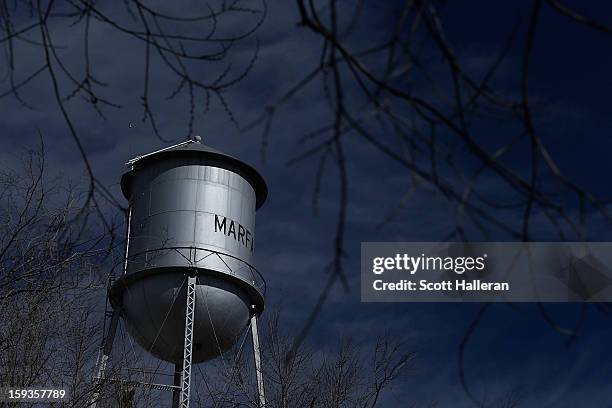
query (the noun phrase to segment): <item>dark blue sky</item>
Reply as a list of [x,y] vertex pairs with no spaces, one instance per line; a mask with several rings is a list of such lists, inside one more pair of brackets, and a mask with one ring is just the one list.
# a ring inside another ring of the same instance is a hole
[[[445,238],[456,222],[454,209],[438,195],[419,189],[410,194],[409,172],[355,138],[346,138],[347,169],[349,177],[345,267],[351,290],[347,293],[335,285],[307,340],[314,348],[327,349],[342,335],[353,336],[367,343],[387,331],[406,339],[420,354],[413,372],[387,395],[386,406],[402,407],[407,399],[423,405],[436,401],[438,406],[473,407],[459,382],[458,348],[481,304],[361,304],[359,297],[359,248],[362,241],[433,241]],[[332,164],[324,174],[318,213],[313,210],[316,158],[288,167],[286,162],[311,145],[297,143],[300,136],[330,122],[331,115],[319,81],[304,90],[278,111],[272,124],[265,162],[261,158],[261,127],[243,134],[228,118],[221,104],[213,104],[209,113],[196,116],[195,130],[212,146],[246,160],[262,171],[268,182],[271,195],[257,217],[257,265],[268,280],[268,304],[279,309],[287,330],[300,330],[327,280],[325,267],[332,259],[338,197],[337,173]],[[560,326],[573,327],[580,321],[579,335],[571,341],[550,328],[535,304],[490,305],[465,350],[466,379],[473,394],[490,403],[515,390],[522,396],[522,407],[612,406],[612,392],[607,382],[612,376],[612,360],[608,348],[612,337],[612,318],[593,305],[543,305]],[[535,40],[530,71],[530,92],[537,130],[566,177],[600,197],[611,197],[612,109],[612,36],[577,24],[544,4]],[[111,86],[102,93],[121,102],[124,108],[104,110],[109,120],[101,120],[90,107],[75,99],[67,105],[98,178],[120,198],[118,183],[127,158],[166,146],[153,135],[148,124],[141,123],[142,66],[144,51],[142,46],[103,26],[92,31],[94,72]],[[226,97],[240,125],[248,124],[318,63],[321,41],[305,28],[297,26],[298,14],[293,2],[269,1],[267,19],[257,34],[262,49],[248,78],[228,90]],[[520,95],[520,67],[531,2],[448,2],[440,7],[448,38],[467,71],[480,76],[518,25],[517,34],[509,53],[492,84],[506,95]],[[47,76],[42,76],[21,92],[37,110],[28,110],[9,98],[0,99],[0,132],[5,147],[0,154],[1,163],[13,163],[18,149],[35,146],[38,128],[45,136],[50,168],[78,180],[85,170],[53,98]],[[177,85],[164,68],[154,65],[152,78],[158,124],[163,134],[177,140],[184,140],[187,104],[181,99],[167,102],[163,98]],[[369,1],[352,44],[384,38],[395,19],[396,3]],[[516,130],[511,123],[478,122],[477,140],[491,150]],[[584,2],[575,1],[566,3],[603,24],[612,24],[612,6],[606,1]],[[82,67],[78,53],[79,33],[57,26],[57,38],[67,48],[61,52],[76,69]],[[591,209],[587,223],[590,240],[610,240],[612,227]],[[33,71],[42,58],[36,48],[19,50],[19,69],[25,73]],[[230,56],[237,67],[252,57],[256,37],[242,42]],[[534,216],[533,240],[554,239],[550,226],[538,213]],[[505,160],[519,172],[528,171],[524,149],[517,148]],[[483,178],[480,191],[492,197],[506,194],[492,178]],[[390,223],[377,228],[404,196],[407,201]],[[508,212],[497,215],[520,227],[520,213]],[[431,70],[444,83],[445,68],[441,62]],[[432,93],[415,79],[411,85],[423,96]],[[359,102],[359,91],[349,84],[346,93]],[[576,213],[576,204],[567,201],[568,211]],[[196,105],[201,112],[204,98],[198,96]],[[462,165],[469,169],[473,164],[468,157]],[[492,239],[507,240],[507,236],[498,233]],[[353,6],[342,3],[344,12]],[[393,135],[379,134],[385,140]]]

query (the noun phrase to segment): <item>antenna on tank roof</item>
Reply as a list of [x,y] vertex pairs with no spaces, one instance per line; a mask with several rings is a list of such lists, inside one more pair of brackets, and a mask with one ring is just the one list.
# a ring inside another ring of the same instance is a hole
[[[191,138],[183,142],[170,146],[166,147],[150,153],[143,155],[137,156],[129,160],[125,165],[131,166],[136,162],[146,157],[148,157],[168,150],[175,149],[182,146],[194,143],[201,143],[202,138],[199,136],[195,136],[193,139]],[[196,140],[197,137],[200,140]]]

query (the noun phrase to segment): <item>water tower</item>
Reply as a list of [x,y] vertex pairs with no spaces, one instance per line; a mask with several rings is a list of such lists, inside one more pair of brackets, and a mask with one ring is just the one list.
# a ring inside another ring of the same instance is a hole
[[120,319],[124,322],[128,332],[142,347],[156,357],[175,364],[174,406],[189,407],[191,365],[215,358],[232,346],[251,323],[260,405],[265,403],[259,355],[257,319],[264,309],[265,280],[252,264],[257,241],[255,235],[255,212],[266,201],[267,189],[264,179],[254,168],[233,157],[204,145],[197,135],[191,140],[132,159],[126,164],[130,167],[121,180],[121,189],[129,203],[127,242],[123,273],[109,288],[109,298],[113,311],[108,334],[105,338],[98,362],[97,381],[105,379],[106,363],[111,352],[115,332]]

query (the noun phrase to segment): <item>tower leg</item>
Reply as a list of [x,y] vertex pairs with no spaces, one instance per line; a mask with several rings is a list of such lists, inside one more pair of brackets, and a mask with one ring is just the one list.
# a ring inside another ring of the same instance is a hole
[[255,364],[256,371],[256,375],[258,390],[259,407],[261,408],[265,407],[266,403],[265,398],[265,392],[263,378],[263,374],[261,364],[261,359],[259,341],[257,322],[257,317],[254,313],[251,319],[251,323],[253,343]]
[[174,379],[174,386],[179,387],[173,390],[173,401],[172,408],[180,408],[181,387],[182,381],[182,376],[183,368],[182,363],[178,364],[175,364]]
[[195,299],[196,280],[196,276],[188,276],[187,291],[185,329],[184,351],[182,376],[181,383],[181,387],[180,408],[189,408],[190,385],[192,358],[193,333],[195,306],[196,298]]
[[[105,377],[107,363],[112,350],[117,327],[120,315],[118,310],[113,310],[111,321],[108,332],[106,336],[98,358],[96,370],[96,375],[95,380],[97,380],[100,386]],[[96,387],[91,401],[90,408],[95,408],[99,397],[100,392],[99,387]]]

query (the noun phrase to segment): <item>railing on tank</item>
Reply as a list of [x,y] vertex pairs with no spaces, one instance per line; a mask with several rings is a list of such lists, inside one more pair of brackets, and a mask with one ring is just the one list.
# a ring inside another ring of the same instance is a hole
[[[252,286],[265,296],[266,288],[266,282],[263,276],[254,266],[243,260],[235,256],[216,250],[206,248],[190,246],[173,246],[154,249],[143,251],[129,255],[127,264],[131,263],[129,258],[145,254],[165,252],[170,251],[174,251],[187,261],[191,267],[202,267],[198,265],[208,258],[212,256],[216,257],[225,266],[226,270],[220,271],[243,281]],[[232,269],[228,263],[224,258],[229,258],[238,262],[242,266]],[[145,265],[145,269],[148,267],[154,267],[154,265]],[[181,251],[189,251],[187,255]],[[238,273],[242,271],[247,271],[247,273]],[[247,275],[249,279],[246,279]]]

